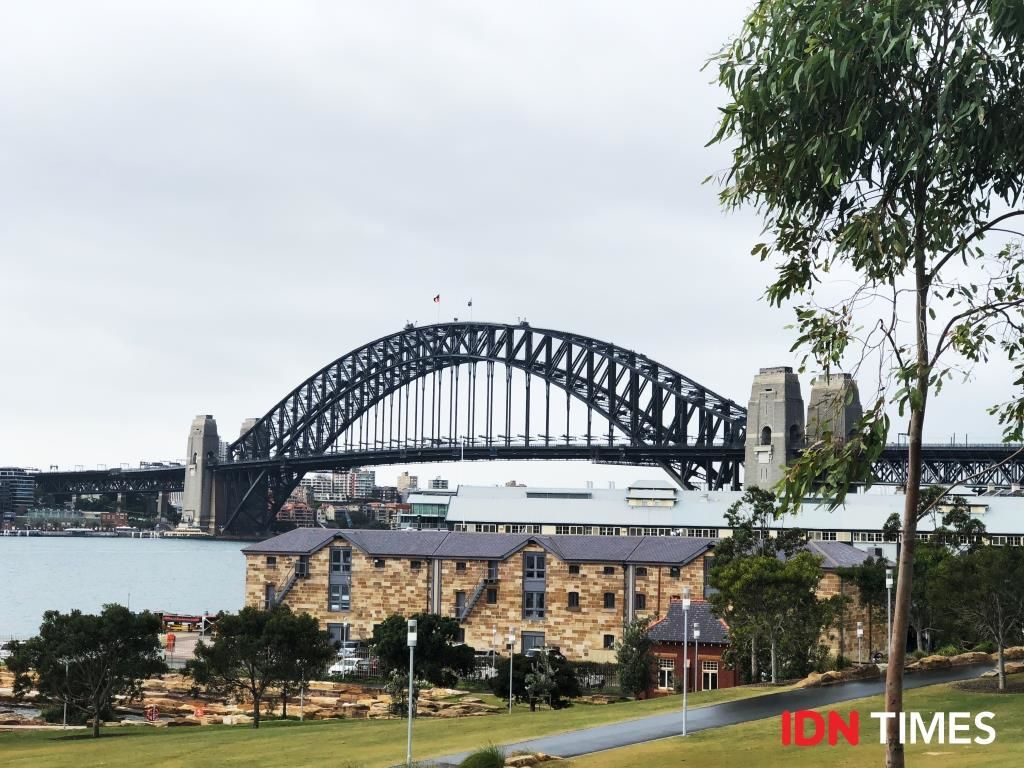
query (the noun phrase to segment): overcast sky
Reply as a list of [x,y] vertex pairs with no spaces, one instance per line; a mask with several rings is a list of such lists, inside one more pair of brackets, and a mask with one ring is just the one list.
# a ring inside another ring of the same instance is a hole
[[[706,148],[723,96],[700,66],[740,24],[747,0],[714,3],[482,2],[33,2],[7,3],[0,26],[0,306],[0,464],[45,467],[180,458],[194,414],[213,413],[224,436],[235,438],[242,418],[263,414],[302,379],[334,358],[409,321],[434,322],[433,295],[442,294],[441,318],[465,317],[470,296],[476,318],[576,331],[633,348],[744,404],[758,366],[792,364],[790,314],[769,308],[759,298],[772,272],[748,254],[761,229],[753,214],[723,214],[705,177],[726,166],[725,152]],[[935,404],[930,438],[995,439],[999,433],[983,407],[1004,395],[1005,376],[983,370],[969,387],[950,388]],[[566,484],[634,478],[640,470],[580,465],[490,463],[413,470],[458,481]],[[377,469],[381,482],[398,470]]]

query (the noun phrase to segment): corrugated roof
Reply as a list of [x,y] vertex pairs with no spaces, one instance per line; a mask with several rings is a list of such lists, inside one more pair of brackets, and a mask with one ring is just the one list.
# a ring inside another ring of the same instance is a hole
[[382,557],[392,556],[431,557],[449,533],[445,531],[422,530],[418,531],[364,530],[344,530],[338,532],[356,547],[369,555]]
[[844,542],[813,540],[807,542],[806,549],[814,554],[823,557],[822,568],[831,570],[836,568],[853,567],[861,564],[870,557],[869,553]]
[[[698,624],[701,634],[699,640],[701,644],[709,643],[729,644],[727,625],[713,613],[709,604],[702,600],[692,600],[686,618],[689,625],[686,630],[686,640],[690,643],[694,643],[693,630],[694,621]],[[681,600],[672,599],[665,617],[651,625],[647,635],[656,642],[684,642],[684,614]]]

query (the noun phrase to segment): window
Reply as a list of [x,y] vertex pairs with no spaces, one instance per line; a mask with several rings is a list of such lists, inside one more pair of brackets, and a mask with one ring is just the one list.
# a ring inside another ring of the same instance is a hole
[[264,603],[264,610],[269,610],[274,607],[276,597],[275,592],[275,588],[273,584],[265,584]]
[[867,542],[883,542],[884,538],[882,533],[877,531],[872,532],[854,532],[853,537],[854,541]]
[[461,618],[466,608],[466,593],[463,591],[455,591],[455,613],[456,617]]
[[813,540],[837,541],[837,535],[836,531],[808,531],[808,537]]
[[422,561],[418,560],[412,560],[410,563],[411,570],[420,570],[422,567]]
[[497,604],[497,597],[498,593],[497,589],[493,588],[488,588],[486,591],[486,604],[493,605]]
[[606,592],[603,599],[604,601],[604,609],[615,609],[615,593],[611,592]]
[[569,565],[569,574],[576,575],[580,574],[580,565]]
[[635,596],[635,610],[646,610],[646,595],[643,593],[637,593]]
[[460,627],[456,630],[455,639],[455,643],[460,644],[465,644],[465,628]]
[[715,591],[710,585],[711,577],[711,572],[713,568],[714,558],[712,555],[705,555],[702,560],[703,576],[703,586],[705,598]]
[[300,555],[295,567],[295,576],[305,578],[309,576],[309,555]]
[[568,609],[579,609],[580,605],[579,594],[578,592],[568,592]]
[[589,535],[591,531],[590,526],[570,525],[555,525],[555,531],[556,535]]
[[675,659],[658,658],[658,688],[662,690],[670,690],[674,689],[674,683]]
[[615,639],[614,635],[608,634],[603,635],[603,648],[607,650],[613,650],[615,646]]
[[529,619],[543,619],[545,616],[545,592],[530,592],[524,592],[524,618]]
[[334,612],[341,611],[346,611],[350,609],[350,584],[330,584],[328,588],[328,611]]
[[487,578],[493,581],[499,579],[498,560],[489,560],[487,567],[488,569],[487,574]]
[[456,563],[456,572],[458,573],[466,571],[466,562],[460,561]]
[[351,549],[343,548],[332,548],[330,551],[330,574],[336,574],[351,573]]
[[542,553],[526,553],[524,556],[524,578],[531,579],[545,579],[545,555]]
[[635,567],[635,575],[638,577],[646,577],[648,574],[648,568],[641,566]]
[[497,533],[497,524],[476,524],[476,532],[487,533]]
[[761,429],[760,438],[760,446],[770,446],[772,441],[772,432],[770,426],[765,426]]
[[615,570],[614,566],[604,566],[603,571],[603,575],[615,575]]
[[617,527],[605,526],[601,526],[599,529],[599,535],[606,536],[617,536],[621,535],[621,528]]
[[457,532],[467,532],[467,524],[463,523],[454,523],[453,530]]
[[681,568],[678,566],[672,566],[669,570],[670,577],[675,578],[680,578],[681,572]]
[[511,524],[503,526],[504,532],[509,533],[520,534],[524,533],[529,534],[541,534],[541,525],[519,524]]
[[276,556],[266,556],[266,567],[276,567],[277,563],[277,559]]
[[521,649],[524,654],[535,648],[540,649],[545,647],[545,635],[541,632],[523,632],[521,636]]
[[712,528],[688,528],[684,530],[687,537],[706,538],[718,538],[718,529]]
[[385,568],[385,560],[382,558],[375,558],[373,561],[374,568]]
[[669,536],[674,535],[674,529],[666,527],[661,528],[647,527],[630,527],[628,530],[630,536]]

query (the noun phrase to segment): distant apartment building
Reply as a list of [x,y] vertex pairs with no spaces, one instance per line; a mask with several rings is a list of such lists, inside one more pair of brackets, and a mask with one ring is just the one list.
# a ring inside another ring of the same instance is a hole
[[408,495],[408,493],[418,490],[418,477],[411,475],[406,471],[404,471],[398,476],[396,484],[399,494]]
[[449,486],[448,480],[440,477],[437,477],[429,481],[429,490],[447,490]]
[[35,484],[33,476],[36,470],[13,467],[0,467],[0,519],[10,519],[22,514],[35,503]]
[[316,525],[316,513],[307,503],[300,501],[287,501],[278,512],[276,518],[280,522],[292,523],[298,527],[310,528]]

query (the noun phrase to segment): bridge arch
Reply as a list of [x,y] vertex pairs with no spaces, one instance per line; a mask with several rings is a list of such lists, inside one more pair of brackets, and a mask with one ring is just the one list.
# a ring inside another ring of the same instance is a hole
[[[334,459],[364,464],[438,461],[436,449],[457,447],[479,458],[562,458],[592,455],[595,460],[662,466],[686,488],[700,482],[716,487],[738,483],[738,461],[721,461],[721,449],[741,449],[745,437],[746,410],[678,372],[635,351],[586,336],[530,326],[476,322],[457,322],[406,328],[370,342],[334,360],[294,388],[229,447],[229,464],[246,472],[244,498],[250,498],[259,483],[273,477],[272,507],[301,479],[300,467],[324,467]],[[617,449],[615,454],[587,454],[586,448]],[[552,429],[552,402],[557,405],[556,428]],[[394,460],[395,449],[406,453]],[[543,393],[532,393],[538,383]]]

